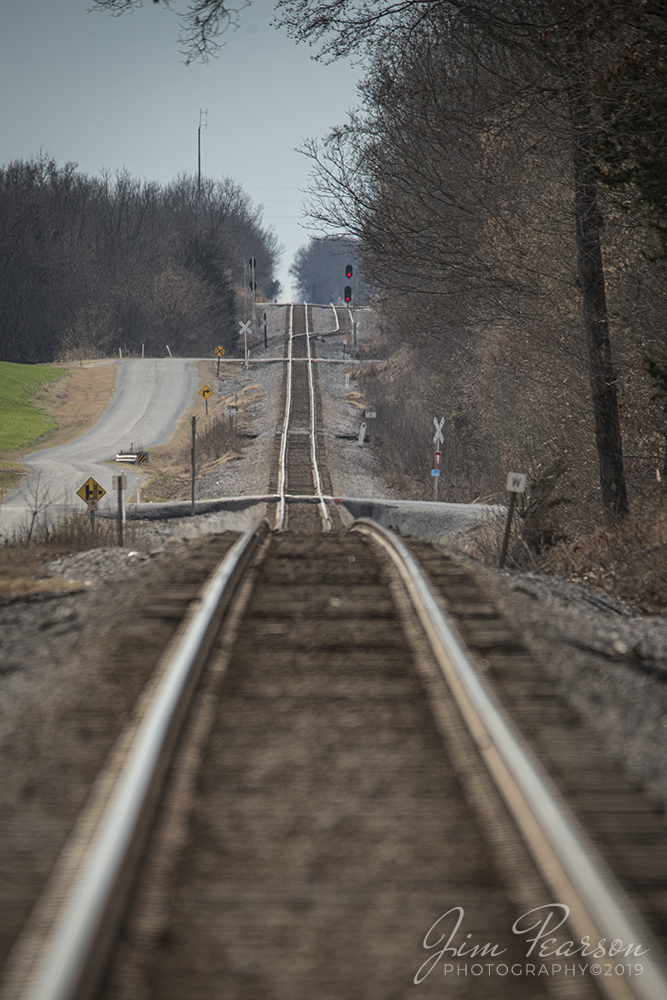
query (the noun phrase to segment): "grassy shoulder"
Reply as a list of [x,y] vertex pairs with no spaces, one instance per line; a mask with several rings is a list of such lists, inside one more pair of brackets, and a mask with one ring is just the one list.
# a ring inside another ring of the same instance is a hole
[[53,446],[63,444],[77,437],[91,427],[107,408],[114,390],[117,369],[115,365],[94,363],[70,369],[0,362],[0,461],[11,464],[12,469],[2,469],[7,472],[17,472],[16,465],[27,451],[43,446]]
[[0,362],[0,453],[11,453],[33,442],[45,437],[56,429],[57,425],[52,415],[45,409],[35,402],[36,397],[44,390],[47,384],[59,381],[68,374],[67,369],[48,366],[25,365],[8,362]]

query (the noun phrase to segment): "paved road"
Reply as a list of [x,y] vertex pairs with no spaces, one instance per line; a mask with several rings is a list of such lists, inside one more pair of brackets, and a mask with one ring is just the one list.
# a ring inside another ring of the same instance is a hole
[[[112,477],[121,467],[104,464],[114,459],[116,453],[129,448],[131,444],[147,449],[169,439],[180,416],[191,404],[197,387],[197,379],[192,359],[165,359],[126,360],[120,363],[115,392],[107,411],[91,429],[69,444],[37,451],[25,456],[23,461],[35,473],[0,507],[0,538],[10,536],[28,522],[36,492],[43,502],[48,489],[48,517],[52,518],[66,508],[85,509],[76,492],[90,476],[108,491],[100,503],[100,510],[116,502],[112,494]],[[129,466],[123,469],[128,477],[128,491],[133,492],[136,487],[135,478],[139,467]]]

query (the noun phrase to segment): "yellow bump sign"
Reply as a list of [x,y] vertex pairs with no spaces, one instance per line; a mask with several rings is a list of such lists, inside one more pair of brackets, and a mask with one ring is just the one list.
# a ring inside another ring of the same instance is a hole
[[106,490],[102,487],[93,479],[89,478],[76,493],[85,502],[90,505],[96,505],[99,500],[106,494]]
[[225,348],[222,346],[217,346],[215,349],[215,354],[217,357],[221,357],[225,355]]
[[204,386],[199,393],[206,401],[213,395],[213,391],[208,386]]

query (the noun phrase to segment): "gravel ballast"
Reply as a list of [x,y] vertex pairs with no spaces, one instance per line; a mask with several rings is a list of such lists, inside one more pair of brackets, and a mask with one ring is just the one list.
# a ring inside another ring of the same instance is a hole
[[[47,580],[76,581],[69,594],[44,593],[0,600],[0,798],[1,808],[0,909],[5,913],[0,955],[3,959],[26,908],[15,888],[26,870],[36,890],[47,874],[109,748],[148,677],[156,659],[150,651],[166,641],[163,627],[135,618],[135,609],[150,592],[156,592],[182,558],[214,532],[244,530],[265,511],[260,503],[248,509],[134,524],[136,549],[99,549],[53,560],[45,570]],[[664,808],[667,803],[667,617],[639,615],[632,608],[556,578],[491,570],[458,553],[493,600],[515,622],[535,656],[556,681],[561,695],[597,735],[611,757]],[[283,362],[254,364],[255,360],[281,356],[285,310],[268,307],[269,347],[255,350],[249,369],[224,382],[224,394],[257,385],[256,399],[243,413],[246,456],[197,481],[198,498],[263,495],[268,489],[270,455],[282,413]],[[344,376],[355,368],[350,364],[319,364],[318,368],[328,461],[335,495],[399,499],[383,484],[381,463],[371,443],[359,448],[356,441],[361,419],[360,399],[346,395]],[[328,337],[316,343],[317,356],[341,360],[341,338]],[[315,333],[322,334],[334,329],[332,309],[315,310]]]

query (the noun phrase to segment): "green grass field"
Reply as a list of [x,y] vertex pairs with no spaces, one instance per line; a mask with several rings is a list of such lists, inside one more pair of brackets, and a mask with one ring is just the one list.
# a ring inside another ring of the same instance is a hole
[[68,370],[61,368],[0,362],[0,453],[10,452],[29,444],[56,426],[52,418],[32,401],[47,382],[51,382],[64,376]]

